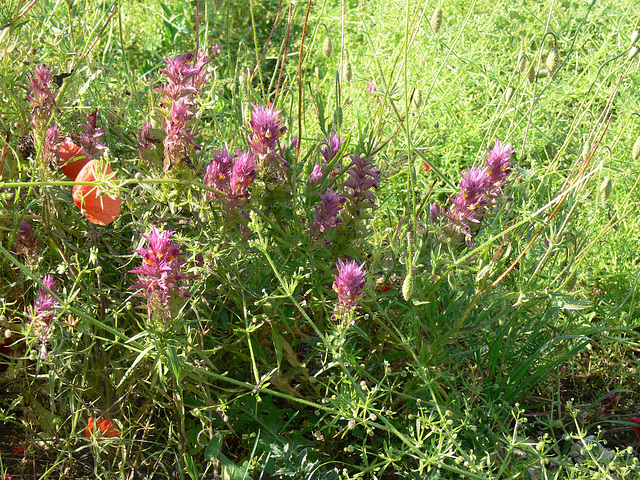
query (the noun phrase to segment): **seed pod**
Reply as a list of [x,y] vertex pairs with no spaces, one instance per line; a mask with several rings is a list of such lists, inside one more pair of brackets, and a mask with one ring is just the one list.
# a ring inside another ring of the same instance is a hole
[[537,77],[537,74],[536,69],[534,64],[532,63],[527,74],[527,78],[529,82],[530,83],[534,83]]
[[515,91],[514,87],[510,86],[509,86],[506,91],[505,94],[505,102],[508,103],[511,99],[512,98]]
[[414,95],[414,104],[416,108],[416,109],[420,109],[422,105],[423,100],[421,92],[419,89],[416,89]]
[[550,49],[550,50],[546,60],[546,64],[549,74],[549,76],[553,76],[557,69],[560,65],[560,59],[558,49],[554,47]]
[[330,58],[332,54],[333,49],[331,37],[327,36],[324,40],[322,50],[323,50],[323,54],[328,58]]
[[640,28],[636,28],[632,33],[631,38],[631,44],[636,44],[640,38]]
[[222,7],[224,3],[224,0],[214,0],[214,6],[217,12],[218,11],[222,8]]
[[635,142],[632,151],[632,158],[635,162],[636,161],[640,158],[640,135]]
[[527,72],[528,60],[526,53],[522,52],[519,59],[519,71],[522,75],[526,72]]
[[344,75],[344,79],[345,79],[347,83],[351,83],[353,77],[353,73],[352,66],[350,63],[347,63],[345,67]]
[[412,295],[413,291],[413,276],[412,272],[407,274],[403,282],[402,289],[402,291],[403,297],[405,301],[409,301]]
[[630,49],[628,56],[628,60],[632,60],[637,56],[639,51],[640,51],[640,46],[636,45]]
[[439,31],[442,25],[442,9],[439,5],[434,12],[432,16],[430,21],[432,30],[437,34]]
[[545,77],[551,76],[550,72],[546,69],[542,69],[538,71],[536,75],[538,79],[547,78]]
[[581,156],[584,158],[586,158],[589,153],[591,148],[591,145],[588,141],[584,143]]
[[612,192],[613,184],[611,177],[605,176],[599,188],[600,200],[604,203],[608,200]]

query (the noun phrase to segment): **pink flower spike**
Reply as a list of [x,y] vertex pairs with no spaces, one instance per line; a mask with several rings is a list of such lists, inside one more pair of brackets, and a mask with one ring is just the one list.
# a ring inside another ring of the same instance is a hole
[[333,284],[333,290],[338,294],[337,313],[345,313],[350,311],[355,308],[358,308],[358,303],[362,296],[362,291],[365,284],[364,276],[366,275],[367,271],[363,269],[364,262],[360,265],[354,260],[350,262],[346,263],[339,259],[337,265],[338,273]]

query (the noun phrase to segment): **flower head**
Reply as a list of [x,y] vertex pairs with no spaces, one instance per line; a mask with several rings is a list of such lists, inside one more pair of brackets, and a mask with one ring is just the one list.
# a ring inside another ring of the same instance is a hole
[[77,139],[81,146],[94,158],[98,158],[107,147],[106,143],[100,138],[105,135],[104,129],[96,127],[98,118],[97,110],[93,110],[95,111],[85,116],[88,122],[79,126],[83,129],[83,133],[79,135]]
[[249,195],[248,188],[253,182],[256,176],[256,166],[254,157],[247,151],[242,152],[238,152],[237,156],[232,166],[229,181],[230,192],[233,200],[235,200],[247,198]]
[[501,196],[502,187],[509,182],[506,178],[512,171],[512,166],[509,161],[511,156],[516,150],[511,149],[511,144],[507,143],[502,145],[497,139],[492,149],[487,148],[489,155],[487,161],[487,166],[486,171],[488,187],[487,194],[492,197],[496,197]]
[[180,260],[179,246],[174,244],[171,238],[173,231],[160,231],[153,226],[151,235],[142,235],[148,242],[148,247],[133,251],[143,256],[143,264],[138,268],[129,272],[139,274],[138,282],[129,288],[138,290],[137,295],[146,297],[148,301],[149,316],[151,320],[153,301],[157,299],[170,318],[171,313],[168,307],[169,296],[172,291],[186,297],[191,295],[180,288],[179,282],[190,277],[180,274],[181,266],[187,262]]
[[120,435],[117,424],[112,420],[108,418],[104,418],[95,420],[93,417],[89,417],[88,424],[86,428],[85,435],[88,438],[97,438],[98,442],[103,440],[99,437],[115,438],[119,438]]
[[30,224],[25,220],[23,219],[18,227],[15,242],[11,250],[12,253],[19,254],[23,254],[31,257],[35,255],[39,249],[39,243]]
[[281,110],[275,110],[272,105],[264,107],[259,105],[253,105],[252,118],[249,122],[249,126],[251,133],[248,139],[250,143],[250,147],[256,154],[265,155],[273,152],[276,148],[278,140],[287,130],[286,126],[282,125]]
[[82,168],[92,159],[87,151],[82,147],[70,140],[65,140],[55,145],[55,150],[61,163],[61,171],[69,178],[75,180]]
[[33,305],[28,308],[30,319],[29,323],[38,331],[37,336],[41,342],[41,357],[47,358],[47,348],[46,343],[51,329],[50,325],[55,315],[55,311],[59,304],[51,292],[56,293],[56,279],[51,275],[47,275],[43,278],[42,282],[46,288],[39,286],[39,294]]
[[368,273],[363,269],[364,262],[360,265],[354,260],[346,263],[339,259],[337,265],[338,273],[333,284],[333,289],[338,295],[337,311],[340,313],[346,313],[357,307],[357,305],[362,296],[362,291],[365,284],[364,276]]
[[46,64],[42,64],[35,67],[35,78],[30,79],[30,83],[32,92],[28,99],[34,109],[45,109],[50,111],[55,105],[55,95],[51,89],[51,81],[53,77],[53,73]]
[[[117,195],[112,187],[107,187],[106,191],[101,189],[96,185],[88,185],[76,184],[73,188],[72,195],[75,203],[84,213],[88,220],[95,224],[106,226],[113,222],[120,213],[122,199]],[[90,160],[80,171],[75,180],[78,182],[95,182],[97,178],[108,178],[113,181],[118,181],[113,175],[113,171],[106,163],[99,160]]]
[[333,160],[340,150],[345,139],[340,139],[339,135],[332,131],[328,139],[325,139],[325,144],[323,147],[319,147],[319,151],[320,151],[327,165]]
[[321,199],[321,203],[315,207],[316,217],[315,221],[311,225],[311,229],[316,232],[325,232],[325,229],[334,228],[343,221],[337,217],[338,212],[342,209],[346,199],[336,194],[328,187],[326,193],[323,195],[319,195]]
[[358,219],[367,217],[366,211],[375,207],[375,193],[371,190],[379,188],[379,180],[381,172],[373,161],[364,155],[351,155],[352,164],[348,171],[348,177],[342,185],[347,188],[345,196],[349,202],[347,207],[351,216]]

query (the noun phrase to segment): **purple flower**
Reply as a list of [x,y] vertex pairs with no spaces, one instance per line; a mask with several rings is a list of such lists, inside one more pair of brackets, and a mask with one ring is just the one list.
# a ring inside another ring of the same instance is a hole
[[100,138],[106,134],[103,129],[97,127],[97,123],[98,117],[97,110],[93,110],[95,111],[87,115],[86,114],[87,123],[79,126],[84,132],[78,136],[78,141],[80,144],[92,158],[99,158],[107,147],[106,143]]
[[11,250],[12,253],[19,254],[23,254],[29,257],[33,257],[39,250],[39,243],[30,224],[26,220],[22,220],[18,228],[15,242]]
[[437,223],[440,217],[440,210],[436,203],[431,203],[429,207],[429,211],[430,219],[431,223]]
[[347,190],[345,196],[349,201],[348,208],[349,212],[353,218],[367,218],[366,210],[371,209],[375,207],[375,193],[371,190],[379,188],[379,178],[381,173],[374,162],[363,155],[351,155],[352,164],[348,171],[348,179],[342,184]]
[[338,153],[344,141],[340,139],[339,135],[332,131],[329,138],[325,140],[325,147],[319,147],[319,150],[322,154],[325,162],[328,164],[333,160]]
[[164,140],[164,172],[170,170],[173,166],[181,164],[182,161],[188,159],[190,148],[194,147],[198,148],[194,141],[194,134],[188,126],[192,119],[193,113],[189,110],[188,101],[184,98],[180,98],[172,104],[170,112],[171,118],[171,122],[164,121],[163,126],[167,135]]
[[376,92],[377,92],[377,87],[376,87],[374,82],[367,81],[367,87],[368,93],[373,94]]
[[159,301],[161,309],[170,319],[171,313],[168,305],[170,294],[174,292],[184,297],[192,295],[181,289],[178,283],[190,277],[180,274],[181,266],[187,262],[180,260],[179,246],[174,244],[171,238],[173,231],[160,231],[153,226],[151,235],[141,235],[149,241],[148,247],[133,251],[143,256],[143,264],[138,268],[129,272],[139,274],[138,283],[128,288],[138,290],[135,295],[147,297],[149,318],[151,320],[154,305],[154,301]]
[[59,304],[50,291],[56,294],[56,279],[51,275],[46,275],[41,282],[48,288],[39,287],[39,294],[33,305],[28,308],[28,312],[30,317],[30,324],[39,331],[37,335],[42,343],[41,350],[41,356],[46,359],[47,353],[46,341],[50,332],[50,325],[55,315],[55,310]]
[[322,163],[317,163],[319,164],[315,164],[310,174],[308,179],[308,183],[313,186],[314,185],[318,184],[321,180],[324,174],[324,169]]
[[342,222],[337,216],[338,212],[342,209],[346,199],[336,194],[329,187],[324,195],[319,195],[321,199],[320,205],[315,205],[316,218],[310,227],[314,232],[325,232],[326,229],[330,228],[334,228]]
[[233,200],[244,199],[248,197],[248,188],[254,180],[256,176],[255,164],[255,160],[248,150],[244,152],[238,152],[236,159],[233,163],[229,180],[230,193]]
[[359,266],[355,260],[347,263],[338,258],[337,268],[338,273],[333,284],[333,289],[338,295],[338,302],[336,306],[336,311],[340,314],[348,312],[355,308],[358,308],[358,303],[362,296],[362,291],[365,284],[364,276],[368,273],[363,269],[364,262]]
[[36,66],[35,71],[35,77],[30,80],[32,93],[29,97],[29,101],[34,109],[44,109],[50,112],[56,104],[55,99],[55,95],[51,89],[51,81],[53,77],[53,70],[52,72],[46,64]]
[[272,105],[265,107],[253,104],[252,118],[249,122],[249,126],[251,133],[248,138],[250,143],[250,147],[256,155],[266,155],[274,153],[279,139],[286,132],[287,128],[282,125],[281,110],[275,110]]
[[192,78],[200,74],[201,66],[194,66],[190,64],[195,56],[191,53],[186,53],[175,57],[164,59],[167,68],[159,70],[167,75],[168,81],[166,85],[160,88],[153,89],[163,94],[167,97],[168,101],[163,102],[169,106],[172,102],[184,97],[191,97],[197,93],[197,89],[193,83]]
[[[214,150],[214,159],[207,167],[203,182],[207,186],[228,194],[229,175],[233,161],[232,157],[227,150],[225,145],[221,151]],[[216,194],[210,191],[209,196],[212,198],[216,198]]]
[[487,148],[488,154],[486,174],[488,177],[487,181],[489,185],[487,192],[488,196],[495,198],[502,196],[502,187],[506,184],[511,182],[505,179],[512,171],[512,166],[509,162],[511,155],[516,151],[511,148],[511,144],[507,143],[502,145],[497,139],[492,149]]

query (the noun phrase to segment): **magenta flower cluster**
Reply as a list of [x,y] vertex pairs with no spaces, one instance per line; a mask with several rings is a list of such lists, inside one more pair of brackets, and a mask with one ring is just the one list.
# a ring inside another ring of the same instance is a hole
[[170,319],[172,315],[169,305],[170,294],[175,293],[184,297],[192,295],[180,287],[181,281],[189,278],[181,273],[181,268],[186,262],[180,260],[179,245],[175,245],[171,239],[174,231],[161,231],[153,227],[150,235],[141,235],[148,240],[148,247],[133,251],[143,256],[143,264],[138,268],[129,272],[138,274],[138,282],[129,288],[137,291],[135,295],[147,298],[149,320],[151,320],[156,306],[160,308],[161,312]]
[[336,227],[343,221],[337,217],[337,216],[347,199],[339,195],[338,195],[329,188],[324,195],[320,194],[321,202],[320,204],[315,206],[316,218],[310,227],[315,233],[322,232],[324,233],[327,229]]
[[335,276],[335,280],[333,284],[333,289],[338,295],[338,301],[336,305],[336,311],[338,315],[347,313],[358,307],[358,303],[362,297],[362,293],[365,282],[364,278],[367,272],[364,268],[364,262],[360,265],[354,260],[348,262],[344,262],[339,258],[336,265],[338,272]]
[[83,131],[77,138],[79,144],[84,148],[91,158],[96,159],[102,156],[103,151],[108,147],[101,137],[105,135],[104,129],[97,127],[98,115],[97,110],[93,110],[95,111],[86,115],[87,123],[79,125]]
[[262,168],[274,168],[276,165],[284,169],[288,168],[289,164],[285,161],[281,153],[278,142],[281,137],[286,133],[287,129],[282,123],[281,110],[276,110],[272,105],[264,106],[253,104],[252,117],[248,124],[249,130],[249,147],[258,160]]
[[254,182],[256,175],[256,164],[255,159],[249,151],[236,151],[232,156],[224,146],[221,151],[214,150],[214,159],[207,167],[204,179],[204,184],[221,192],[221,194],[211,193],[208,195],[212,198],[223,197],[226,201],[226,205],[231,209],[238,206],[242,207],[250,197],[248,187]]
[[51,112],[56,105],[55,96],[51,88],[51,82],[53,77],[53,73],[46,64],[42,64],[35,67],[35,78],[30,79],[31,90],[31,94],[28,99],[34,111],[35,116],[39,118],[46,116],[47,122]]
[[33,305],[28,308],[30,320],[30,325],[36,329],[38,338],[41,342],[41,357],[47,358],[47,349],[46,344],[51,328],[51,322],[55,316],[56,308],[60,305],[50,291],[56,294],[56,279],[51,275],[47,275],[43,278],[42,282],[46,288],[39,286],[39,294]]
[[319,163],[315,164],[309,176],[308,181],[310,185],[315,185],[319,183],[325,174],[325,171],[327,167],[334,159],[340,150],[345,140],[340,139],[339,135],[332,131],[329,137],[325,139],[325,144],[317,149],[322,153],[323,160]]
[[31,226],[27,221],[23,219],[18,227],[13,247],[11,248],[11,252],[15,254],[24,254],[27,258],[32,259],[38,252],[40,247],[39,242]]
[[463,174],[460,184],[460,193],[455,197],[449,199],[453,205],[446,211],[441,211],[436,204],[430,205],[430,215],[433,222],[438,221],[441,214],[449,221],[444,226],[444,233],[455,243],[460,243],[463,238],[471,246],[472,226],[479,223],[486,209],[491,209],[496,204],[497,200],[503,198],[503,186],[510,182],[506,179],[511,172],[510,156],[515,152],[511,148],[510,143],[502,144],[497,140],[494,146],[488,152],[487,164],[483,167],[473,166]]
[[167,84],[154,90],[164,95],[160,102],[168,109],[168,118],[163,118],[162,127],[166,134],[163,142],[164,146],[164,165],[163,170],[167,173],[173,166],[183,166],[190,163],[190,153],[193,148],[199,148],[194,140],[197,133],[193,128],[193,122],[195,115],[195,109],[194,98],[210,75],[205,68],[210,59],[206,57],[206,52],[201,52],[196,56],[188,53],[171,58],[165,58],[166,68],[160,71],[167,75]]
[[346,190],[345,196],[348,201],[345,208],[348,212],[352,220],[359,220],[370,217],[367,211],[375,208],[375,194],[372,189],[378,189],[381,172],[370,158],[364,155],[351,155],[352,164],[347,173],[348,177],[343,184]]

